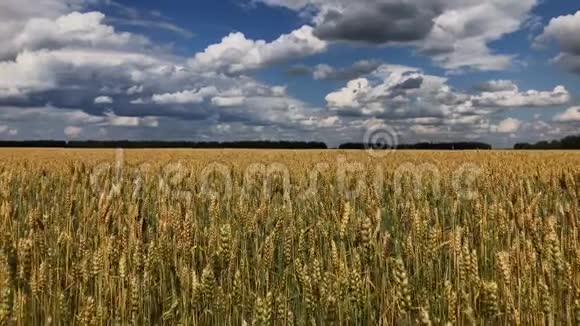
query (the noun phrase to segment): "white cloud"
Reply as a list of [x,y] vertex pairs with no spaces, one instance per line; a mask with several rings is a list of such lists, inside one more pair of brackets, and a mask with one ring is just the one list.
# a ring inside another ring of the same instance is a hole
[[0,99],[5,98],[19,98],[24,97],[26,96],[26,92],[25,92],[21,89],[13,87],[6,85],[5,88],[0,88]]
[[364,98],[368,93],[370,91],[369,82],[366,78],[354,79],[356,80],[349,81],[347,85],[339,91],[328,94],[325,98],[329,106],[339,108],[355,108],[361,106],[360,99]]
[[4,107],[0,106],[0,120],[10,121],[15,124],[20,123],[30,124],[31,123],[48,126],[53,125],[61,125],[67,136],[71,136],[80,129],[84,130],[90,127],[147,127],[154,128],[159,126],[158,118],[150,116],[140,117],[126,116],[118,115],[111,111],[106,112],[104,115],[93,115],[77,109],[63,109],[46,106],[46,107],[25,108],[17,107]]
[[49,64],[46,59],[34,53],[24,52],[17,57],[15,61],[4,61],[0,62],[0,92],[12,94],[25,94],[30,90],[44,90],[57,86],[52,73],[47,69]]
[[[202,51],[189,60],[174,53],[170,46],[156,46],[152,40],[113,28],[115,21],[99,12],[80,13],[84,0],[39,0],[34,3],[41,9],[27,7],[14,0],[0,0],[0,100],[4,103],[16,103],[14,108],[0,105],[0,121],[6,126],[3,135],[20,130],[22,138],[59,138],[67,129],[69,136],[125,138],[183,138],[213,139],[216,135],[229,139],[262,137],[271,138],[320,139],[332,142],[356,140],[368,125],[395,125],[405,136],[456,140],[490,134],[494,137],[503,137],[499,132],[515,128],[513,122],[496,122],[495,113],[506,108],[526,106],[545,107],[569,102],[570,94],[562,86],[552,91],[520,91],[514,82],[506,80],[491,81],[476,91],[472,89],[460,90],[453,88],[446,77],[430,75],[416,68],[382,64],[372,60],[365,60],[342,67],[321,65],[306,69],[318,79],[344,80],[344,86],[326,96],[327,106],[320,108],[290,96],[295,88],[267,85],[243,74],[270,65],[324,52],[331,42],[355,42],[362,36],[361,41],[384,46],[407,46],[433,57],[437,63],[449,69],[496,69],[509,66],[514,58],[508,54],[496,53],[489,48],[490,43],[517,29],[536,1],[530,0],[517,1],[436,0],[429,4],[416,0],[306,0],[302,1],[266,0],[270,5],[281,5],[299,11],[312,27],[305,26],[271,41],[257,40],[241,33],[233,33]],[[569,131],[569,125],[555,121],[559,133]],[[517,137],[531,128],[522,120]],[[352,31],[378,31],[378,33],[350,33]],[[105,111],[114,101],[115,111]],[[394,17],[392,21],[384,21],[383,17]],[[418,27],[411,30],[403,27],[409,25]],[[365,16],[369,20],[352,20]]]
[[[327,106],[336,110],[350,112],[357,112],[367,115],[379,114],[387,112],[395,113],[410,114],[414,111],[423,110],[422,114],[437,114],[441,116],[447,116],[471,114],[479,115],[492,113],[501,108],[544,107],[563,105],[571,101],[571,95],[564,86],[557,86],[551,91],[540,91],[536,90],[520,91],[517,85],[511,81],[502,80],[492,81],[483,84],[478,87],[482,92],[471,95],[454,89],[447,84],[447,78],[426,74],[415,68],[402,66],[383,65],[374,72],[369,79],[363,78],[352,80],[343,88],[326,96]],[[457,116],[456,121],[461,117]]]
[[80,136],[82,134],[83,128],[81,127],[71,126],[67,126],[64,130],[64,134],[68,137],[72,138],[76,138]]
[[134,85],[129,88],[126,93],[128,94],[126,95],[134,95],[142,93],[144,90],[144,89],[143,85]]
[[[115,30],[103,14],[96,12],[86,13],[70,12],[56,0],[52,0],[55,10],[46,9],[46,14],[27,12],[18,21],[19,28],[11,29],[10,33],[4,34],[7,23],[0,24],[0,40],[6,40],[0,50],[0,96],[1,100],[17,98],[17,107],[0,106],[0,120],[16,124],[26,130],[22,137],[41,138],[59,138],[66,128],[72,136],[77,128],[82,128],[82,137],[102,137],[106,131],[108,137],[122,137],[146,128],[149,136],[163,127],[166,134],[160,132],[158,137],[192,137],[191,127],[198,124],[200,133],[207,130],[208,121],[219,123],[227,121],[233,132],[241,131],[246,124],[253,126],[248,131],[258,124],[264,126],[264,131],[283,130],[294,133],[296,128],[314,130],[306,121],[320,122],[321,127],[331,124],[327,112],[288,96],[286,86],[270,86],[244,76],[231,76],[198,70],[188,64],[187,60],[172,53],[170,47],[157,47],[144,37]],[[249,49],[242,48],[243,55],[226,64],[217,63],[218,71],[253,69],[289,59],[326,50],[326,43],[313,36],[311,28],[306,26],[270,42],[247,40],[251,45]],[[6,2],[12,10],[19,10],[16,2],[7,0],[0,3],[0,8],[6,9]],[[103,111],[111,103],[130,103],[117,106],[115,112]],[[182,128],[165,127],[165,120],[170,120]],[[83,110],[62,109],[58,107],[83,107]],[[231,44],[221,44],[227,53]],[[226,105],[228,110],[211,110]],[[40,7],[50,0],[39,0]],[[79,5],[68,8],[80,9]]]
[[118,116],[112,112],[108,112],[104,118],[104,122],[99,125],[103,126],[124,127],[136,127],[140,126],[149,127],[155,128],[159,126],[158,118],[154,117],[136,117],[122,116]]
[[56,18],[73,10],[81,8],[84,1],[80,0],[36,0],[33,5],[23,5],[21,1],[15,0],[2,0],[0,3],[0,22],[2,22],[0,26],[0,44],[3,44],[0,48],[0,61],[4,59],[13,57],[22,50],[18,48],[13,44],[14,37],[20,33],[25,27],[28,22],[31,18]]
[[337,116],[331,116],[323,119],[319,119],[312,117],[302,121],[302,125],[310,127],[325,128],[330,128],[336,126],[340,123],[340,118]]
[[566,15],[553,18],[544,29],[543,33],[536,38],[534,45],[537,47],[543,47],[551,40],[557,40],[562,52],[553,60],[574,72],[580,73],[580,33],[577,32],[580,30],[580,11],[578,11],[573,15]]
[[336,116],[330,116],[332,117],[325,118],[321,120],[318,121],[318,127],[325,128],[329,128],[335,126],[340,122],[340,118]]
[[568,109],[564,112],[555,116],[553,121],[562,122],[580,122],[580,107],[576,106],[577,107],[572,107]]
[[564,86],[556,86],[553,91],[545,91],[529,90],[525,92],[521,92],[516,88],[512,90],[493,92],[484,92],[474,97],[473,100],[477,105],[487,107],[537,107],[554,106],[566,104],[570,101],[571,97],[570,94]]
[[506,119],[501,121],[498,125],[493,127],[492,130],[498,133],[512,133],[517,132],[522,124],[520,120],[512,118],[508,118]]
[[257,69],[270,64],[281,62],[318,53],[325,51],[327,47],[327,43],[314,36],[312,27],[308,26],[304,26],[288,34],[284,34],[277,39],[269,43],[263,40],[256,40],[247,39],[243,33],[237,32],[224,37],[220,43],[214,44],[207,47],[203,52],[196,54],[194,58],[189,61],[190,65],[194,70],[204,72],[213,72],[224,71],[231,74]]
[[423,42],[418,46],[421,52],[432,55],[435,61],[443,67],[452,70],[460,69],[501,70],[508,68],[511,64],[515,56],[511,55],[494,53],[489,47],[489,43],[498,40],[507,35],[520,29],[537,3],[537,0],[508,0],[504,1],[488,0],[486,1],[451,1],[443,2],[445,9],[434,21],[433,29]]
[[415,133],[421,135],[436,135],[442,132],[442,131],[439,127],[433,126],[416,125],[409,128]]
[[580,28],[580,11],[579,11],[572,15],[565,15],[554,18],[553,17],[544,29],[542,34],[537,37],[535,41],[535,46],[542,46],[549,41],[553,39],[558,41],[562,49],[567,52],[576,53],[580,52],[580,35],[577,33]]
[[218,93],[217,89],[213,86],[209,86],[200,89],[194,90],[188,90],[174,93],[156,94],[152,96],[152,101],[157,104],[199,104],[203,102],[208,97],[210,97]]
[[[0,97],[25,97],[29,94],[67,87],[78,88],[82,82],[94,84],[115,79],[119,82],[124,79],[138,82],[146,75],[150,75],[155,72],[148,70],[168,62],[145,37],[125,32],[118,32],[111,26],[104,23],[105,15],[99,12],[80,13],[76,12],[66,13],[72,8],[79,8],[84,1],[68,0],[39,0],[38,5],[45,9],[47,13],[41,13],[34,10],[25,10],[16,6],[25,7],[12,0],[7,0],[0,3],[0,8],[12,13],[19,18],[7,17],[0,25],[0,40],[3,46],[0,50]],[[110,85],[104,85],[99,88],[108,89]],[[5,12],[0,11],[0,17],[4,16]]]
[[217,106],[218,107],[231,107],[240,106],[244,105],[245,101],[245,98],[241,96],[227,97],[219,96],[215,96],[217,97],[213,97],[211,101],[213,105]]
[[97,104],[110,104],[114,103],[113,99],[111,97],[107,96],[99,96],[94,99],[94,103]]
[[447,79],[431,75],[427,75],[415,68],[395,65],[382,65],[368,78],[360,78],[351,81],[343,88],[326,96],[327,106],[333,110],[350,114],[377,115],[386,115],[393,117],[425,115],[429,116],[434,115],[450,114],[450,110],[458,106],[461,101],[465,101],[465,95],[454,92],[446,83]]
[[144,46],[149,43],[147,39],[141,36],[137,36],[126,32],[118,32],[111,26],[103,24],[106,15],[99,12],[91,12],[85,13],[73,12],[55,19],[45,18],[33,18],[28,21],[22,31],[13,38],[13,45],[20,50],[27,50],[32,51],[44,48],[75,47],[87,47],[115,49],[125,48],[129,46],[134,49],[137,46]]
[[538,0],[466,0],[462,1],[452,0],[438,0],[426,2],[422,0],[363,0],[359,1],[337,0],[305,0],[301,1],[281,0],[256,0],[272,6],[283,6],[299,12],[305,17],[310,17],[315,27],[314,34],[326,40],[369,43],[379,45],[408,46],[416,48],[422,53],[430,56],[442,67],[452,70],[472,69],[483,70],[501,70],[510,66],[516,55],[494,53],[489,44],[521,29],[530,18],[532,9],[538,4]]
[[532,132],[524,127],[526,122],[511,118],[505,119],[495,124],[489,122],[496,119],[495,114],[506,109],[525,107],[546,107],[562,105],[570,101],[570,94],[563,86],[557,86],[553,91],[541,91],[535,90],[521,91],[513,81],[501,80],[491,81],[478,86],[475,93],[455,89],[448,84],[448,78],[427,74],[416,68],[392,65],[383,65],[367,77],[349,81],[345,87],[327,95],[327,107],[343,119],[342,130],[352,132],[353,128],[366,128],[356,122],[355,118],[377,119],[397,127],[402,136],[420,141],[426,136],[437,137],[438,141],[455,141],[465,139],[498,138],[503,134],[511,134],[515,137],[529,137]]
[[39,122],[49,122],[52,120],[64,121],[68,124],[92,124],[102,122],[102,117],[94,116],[80,110],[58,109],[50,106],[40,107],[12,107],[0,106],[0,120],[9,121],[26,121],[34,119],[38,119]]
[[0,61],[0,93],[9,93],[25,95],[34,92],[44,91],[59,88],[65,80],[75,77],[75,82],[92,82],[95,75],[103,77],[118,77],[122,76],[126,79],[141,79],[141,75],[148,72],[147,68],[161,64],[158,60],[145,54],[121,52],[105,50],[66,49],[58,50],[40,50],[36,52],[25,51],[19,54],[14,61]]

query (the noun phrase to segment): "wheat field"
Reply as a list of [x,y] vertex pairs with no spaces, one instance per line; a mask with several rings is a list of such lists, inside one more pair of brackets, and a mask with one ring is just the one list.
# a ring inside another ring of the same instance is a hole
[[0,320],[2,325],[495,325],[580,325],[580,152],[415,152],[369,153],[364,151],[110,150],[0,149]]

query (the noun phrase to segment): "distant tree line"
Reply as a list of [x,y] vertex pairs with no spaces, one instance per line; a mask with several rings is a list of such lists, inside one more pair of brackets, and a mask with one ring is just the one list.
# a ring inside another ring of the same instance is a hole
[[[243,149],[328,149],[329,147],[323,142],[277,141],[247,141],[225,142],[200,142],[178,141],[130,141],[126,140],[118,141],[72,141],[50,140],[35,140],[31,141],[0,141],[0,147],[45,148],[158,148],[180,148],[205,149],[220,148]],[[396,146],[396,149],[407,150],[491,150],[493,146],[480,142],[427,143],[423,142],[415,144],[404,144]],[[560,140],[542,141],[533,144],[527,143],[521,143],[515,144],[514,149],[519,150],[547,150],[570,149],[580,149],[580,135],[566,137]],[[385,148],[380,144],[346,143],[340,145],[338,149],[353,150],[361,150],[371,148]]]
[[[443,143],[431,143],[423,142],[425,143],[409,144],[397,145],[395,149],[406,150],[491,150],[492,146],[491,145],[479,142],[465,142]],[[391,148],[387,148],[383,145],[377,144],[349,143],[345,143],[347,144],[343,144],[338,148],[343,149],[363,149],[374,148],[393,149]]]
[[569,136],[559,140],[545,141],[541,141],[534,144],[524,143],[519,143],[514,146],[514,149],[519,150],[557,150],[576,149],[580,149],[580,135],[575,136]]
[[129,141],[125,140],[121,141],[67,141],[39,140],[37,141],[0,141],[0,147],[48,148],[133,148],[137,149],[144,148],[183,148],[202,149],[221,148],[244,149],[328,149],[327,144],[320,142],[279,141],[249,141],[227,142],[198,142],[176,141]]
[[[220,148],[243,149],[327,149],[329,148],[324,142],[277,141],[248,141],[226,142],[200,142],[178,141],[130,141],[126,140],[118,141],[70,141],[48,140],[35,140],[33,141],[0,141],[0,147],[47,148],[132,148],[136,149],[145,148],[164,149],[162,148],[205,149]],[[406,145],[399,145],[395,149],[410,150],[487,150],[492,149],[492,146],[484,143],[474,142],[457,142],[455,143],[422,143]],[[361,150],[371,148],[385,148],[379,144],[347,143],[339,146],[339,149]]]

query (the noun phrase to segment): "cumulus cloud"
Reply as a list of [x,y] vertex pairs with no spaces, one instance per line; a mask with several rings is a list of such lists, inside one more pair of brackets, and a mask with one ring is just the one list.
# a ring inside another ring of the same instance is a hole
[[368,93],[370,91],[369,82],[367,79],[363,78],[349,81],[347,85],[339,91],[331,93],[326,96],[326,100],[331,107],[340,108],[344,108],[349,107],[353,108],[361,106],[361,101]]
[[65,46],[109,48],[112,49],[138,45],[146,46],[149,42],[146,38],[125,32],[123,33],[118,32],[111,26],[104,24],[105,15],[99,12],[92,12],[84,13],[74,12],[54,19],[44,18],[36,18],[30,19],[20,33],[14,37],[12,43],[15,48],[22,50],[27,50],[32,51],[40,49],[44,49],[59,48]]
[[330,128],[336,126],[340,123],[340,118],[337,116],[332,116],[322,119],[317,119],[313,117],[310,118],[302,121],[302,125],[309,127],[324,128]]
[[577,107],[572,107],[568,109],[564,112],[560,114],[558,114],[554,117],[554,121],[561,122],[580,122],[580,107],[576,106]]
[[489,107],[539,107],[556,106],[566,104],[570,101],[571,96],[565,87],[560,85],[555,87],[553,91],[545,91],[529,90],[521,93],[517,87],[510,90],[497,91],[493,92],[484,92],[479,95],[473,97],[473,102],[480,106]]
[[133,95],[142,93],[144,90],[144,89],[143,85],[133,85],[135,86],[131,86],[126,92],[127,95]]
[[205,72],[225,72],[231,74],[235,74],[250,70],[258,69],[266,65],[285,61],[296,58],[323,52],[327,47],[327,43],[317,38],[313,33],[313,28],[306,25],[288,34],[284,34],[277,39],[271,42],[267,42],[263,40],[253,40],[249,39],[242,33],[238,32],[230,34],[222,39],[220,43],[210,45],[202,52],[197,54],[194,58],[189,61],[190,66],[196,71]]
[[140,117],[122,116],[118,116],[112,112],[107,112],[104,117],[102,122],[98,124],[102,126],[127,127],[139,127],[139,126],[155,128],[159,126],[158,118],[154,117]]
[[416,41],[425,38],[433,26],[433,19],[437,16],[438,8],[431,3],[399,1],[366,1],[366,3],[353,2],[345,3],[346,7],[328,7],[319,14],[315,35],[325,40],[339,40],[379,44]]
[[445,68],[453,70],[462,69],[501,70],[509,67],[514,59],[514,55],[493,53],[488,44],[520,29],[528,18],[531,10],[536,6],[538,0],[515,0],[501,1],[489,0],[487,1],[444,1],[444,9],[440,15],[434,19],[434,26],[427,37],[419,45],[419,52],[431,55],[438,64]]
[[26,93],[26,92],[21,89],[14,87],[11,85],[6,85],[5,88],[0,88],[0,99],[14,98],[18,98],[25,97]]
[[454,102],[454,95],[446,84],[446,78],[428,75],[415,68],[395,65],[382,65],[368,78],[361,78],[349,81],[345,87],[335,92],[329,93],[326,97],[327,104],[332,110],[341,111],[345,114],[378,115],[382,114],[397,115],[412,115],[417,114],[421,111],[428,115],[433,108],[422,104],[426,101],[432,100],[439,103]]
[[450,86],[446,77],[427,74],[418,68],[393,65],[382,65],[366,78],[360,78],[349,81],[346,86],[326,96],[327,106],[330,110],[349,123],[347,129],[354,127],[358,121],[372,121],[378,119],[396,126],[401,135],[419,140],[424,136],[437,135],[438,139],[444,136],[448,140],[488,138],[492,135],[511,134],[528,138],[532,132],[525,122],[514,118],[504,119],[496,122],[498,113],[506,110],[527,107],[544,107],[557,106],[570,102],[570,95],[564,87],[558,86],[552,91],[543,91],[535,90],[521,91],[513,81],[500,80],[490,81],[477,86],[475,92],[456,89]]
[[538,0],[508,0],[500,1],[492,0],[478,1],[474,0],[460,1],[437,0],[428,2],[417,0],[368,0],[358,1],[336,0],[306,0],[297,2],[289,0],[258,0],[268,5],[285,7],[299,12],[305,16],[311,16],[315,35],[323,40],[399,46],[404,45],[416,48],[419,52],[430,56],[442,67],[452,70],[470,69],[487,70],[501,70],[511,65],[515,55],[495,53],[488,45],[522,28],[531,16],[530,12],[537,4]]
[[211,101],[213,105],[220,107],[231,107],[240,106],[244,105],[245,101],[245,98],[241,96],[225,97],[221,96],[217,96],[211,99]]
[[24,108],[20,107],[0,107],[0,120],[16,123],[36,119],[42,122],[58,121],[73,126],[91,125],[100,126],[140,126],[157,127],[157,118],[153,117],[143,117],[121,116],[112,111],[107,111],[102,115],[93,115],[78,109],[68,109],[56,108],[49,106],[43,107]]
[[33,52],[25,50],[19,54],[14,61],[0,61],[0,94],[7,93],[19,94],[23,96],[29,93],[45,91],[61,87],[65,84],[70,83],[77,87],[79,83],[94,83],[94,77],[105,77],[105,79],[122,76],[127,79],[139,80],[144,71],[153,66],[158,66],[160,63],[158,59],[145,54],[133,52],[124,52],[96,49],[72,49],[64,48],[53,50],[41,50]]
[[131,116],[119,115],[112,111],[108,111],[101,115],[90,114],[78,109],[55,108],[50,106],[40,107],[20,107],[0,106],[0,120],[5,121],[9,127],[7,133],[13,137],[17,134],[9,131],[19,129],[23,131],[21,137],[25,139],[35,138],[48,139],[62,139],[62,137],[73,138],[101,138],[106,130],[121,132],[112,136],[124,135],[128,138],[134,137],[134,132],[143,130],[154,131],[159,125],[159,118],[151,116]]
[[534,45],[541,48],[554,39],[560,46],[561,52],[554,60],[555,62],[576,73],[580,73],[580,36],[578,32],[580,29],[580,10],[573,15],[566,15],[553,18],[544,29],[543,33],[536,38]]
[[[70,1],[57,1],[41,0],[40,4],[46,4],[47,14],[28,11],[21,14],[17,23],[23,27],[9,36],[4,35],[5,28],[12,25],[3,21],[0,27],[0,40],[3,34],[7,40],[3,49],[9,48],[13,57],[5,60],[0,57],[0,99],[21,98],[24,105],[42,105],[52,102],[55,106],[74,107],[85,107],[89,111],[102,111],[94,105],[104,104],[100,93],[119,95],[126,90],[127,96],[143,93],[148,85],[159,91],[183,85],[183,80],[192,76],[179,67],[177,61],[181,61],[181,68],[185,65],[185,60],[177,59],[160,47],[155,46],[145,37],[125,32],[120,32],[106,23],[104,14],[97,12],[82,13],[78,12],[66,13],[67,9],[75,8]],[[11,0],[0,4],[11,8],[17,4]],[[120,97],[120,102],[130,102]],[[12,8],[19,12],[19,8]]]
[[438,1],[426,3],[418,1],[369,0],[359,1],[333,0],[303,0],[299,1],[287,0],[255,0],[273,6],[281,6],[307,14],[314,9],[313,21],[316,26],[315,33],[318,37],[328,40],[359,42],[378,44],[397,42],[408,42],[423,39],[432,28],[434,19],[440,10]]
[[492,131],[499,133],[505,133],[503,134],[517,132],[522,124],[520,120],[512,118],[508,118],[506,119],[501,121],[498,125],[493,127]]
[[22,50],[14,46],[14,36],[19,34],[25,27],[31,18],[55,18],[70,12],[71,10],[80,9],[85,2],[82,0],[39,0],[34,2],[34,5],[22,5],[21,1],[13,0],[5,0],[0,2],[0,22],[2,22],[0,29],[0,42],[3,46],[0,49],[0,60],[11,59]]
[[[210,125],[218,124],[228,126],[232,135],[239,136],[262,132],[276,139],[277,133],[299,137],[305,137],[336,126],[339,120],[324,108],[317,108],[289,96],[285,86],[269,86],[246,76],[209,73],[190,65],[186,59],[169,52],[170,48],[157,47],[145,38],[129,33],[119,32],[110,25],[102,13],[67,12],[65,8],[53,2],[59,9],[46,14],[28,13],[19,20],[20,27],[8,36],[4,35],[11,52],[0,58],[0,121],[6,126],[5,137],[13,130],[23,128],[22,138],[50,138],[75,137],[92,138],[107,137],[128,139],[147,138],[211,137]],[[280,61],[325,50],[326,42],[314,38],[311,28],[303,27],[272,42],[252,41],[252,48],[243,56],[224,65],[218,64],[222,72],[237,71],[236,64],[252,69]],[[108,106],[114,102],[116,111],[108,110]]]
[[188,90],[172,93],[158,94],[154,94],[151,99],[154,103],[161,104],[198,104],[203,102],[206,98],[211,96],[217,94],[217,90],[214,86],[209,86],[196,90]]
[[97,104],[111,104],[113,103],[113,99],[111,97],[107,96],[99,96],[94,99],[94,103]]
[[64,129],[64,134],[68,137],[72,138],[76,138],[80,136],[82,133],[83,129],[82,127],[68,126]]
[[[480,69],[490,69],[509,64],[512,56],[493,53],[488,44],[517,28],[532,1],[525,0],[517,4],[511,1],[437,1],[427,5],[417,1],[373,0],[356,2],[340,0],[306,0],[302,1],[266,0],[269,5],[279,5],[301,12],[310,24],[270,41],[252,39],[241,33],[233,33],[189,58],[175,54],[170,46],[159,46],[148,38],[114,28],[115,20],[99,12],[83,12],[83,0],[37,0],[40,9],[26,8],[16,1],[7,0],[0,3],[0,43],[0,137],[41,138],[194,139],[272,138],[319,139],[331,142],[361,140],[366,127],[392,124],[406,137],[422,137],[457,140],[493,133],[497,137],[502,137],[501,131],[514,130],[514,121],[499,121],[495,113],[514,107],[559,105],[569,101],[570,94],[563,86],[550,91],[521,91],[514,82],[502,80],[491,81],[469,90],[460,90],[450,86],[447,77],[429,74],[417,68],[384,64],[373,60],[364,60],[342,67],[327,65],[294,67],[294,74],[305,74],[321,80],[343,81],[344,85],[326,96],[326,106],[318,107],[292,96],[293,88],[269,85],[247,75],[254,70],[326,51],[331,42],[348,42],[411,47],[431,56],[441,65],[450,69],[464,69],[467,65]],[[562,132],[570,130],[569,124],[562,121],[546,123]],[[532,126],[522,121],[517,135],[532,133]],[[492,27],[484,18],[488,11],[499,17]],[[403,30],[417,19],[425,20],[412,31]],[[540,132],[556,132],[536,122],[534,126],[545,128]],[[376,21],[388,16],[394,18],[381,25]],[[352,17],[366,17],[357,26]]]

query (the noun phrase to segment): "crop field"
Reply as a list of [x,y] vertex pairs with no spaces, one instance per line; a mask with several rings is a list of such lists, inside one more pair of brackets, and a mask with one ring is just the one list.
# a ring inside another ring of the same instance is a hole
[[0,149],[0,325],[536,325],[580,325],[580,152],[545,152],[477,151],[453,152],[404,151],[125,150]]

